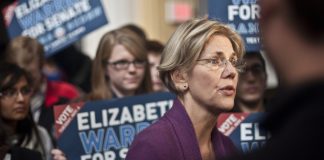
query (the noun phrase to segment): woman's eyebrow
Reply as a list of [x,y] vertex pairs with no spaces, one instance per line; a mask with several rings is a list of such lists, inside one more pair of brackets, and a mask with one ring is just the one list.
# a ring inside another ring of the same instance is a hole
[[235,52],[233,52],[230,57],[234,57],[238,58],[238,54]]
[[[213,51],[215,52],[211,52],[207,54],[206,55],[206,56],[215,57],[225,57],[225,53],[222,51]],[[238,54],[236,52],[232,52],[230,56],[231,57],[238,57]]]
[[[219,56],[223,56],[226,54],[222,51],[216,51],[215,53]],[[230,56],[231,57],[236,56],[237,58],[238,54],[236,52],[232,52]]]

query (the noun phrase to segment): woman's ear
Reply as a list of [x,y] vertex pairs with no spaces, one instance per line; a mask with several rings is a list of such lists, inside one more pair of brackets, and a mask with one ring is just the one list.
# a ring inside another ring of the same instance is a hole
[[175,86],[178,91],[182,91],[182,92],[187,90],[189,86],[188,85],[188,76],[186,72],[180,70],[176,70],[171,73],[171,78]]

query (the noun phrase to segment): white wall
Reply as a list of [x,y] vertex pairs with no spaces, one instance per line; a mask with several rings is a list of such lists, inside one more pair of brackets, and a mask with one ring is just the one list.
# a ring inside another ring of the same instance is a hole
[[100,0],[103,4],[106,15],[108,20],[108,24],[90,33],[81,39],[81,48],[84,53],[88,55],[93,59],[95,57],[95,53],[97,49],[98,44],[103,34],[107,33],[106,32],[119,27],[125,24],[130,23],[134,23],[135,15],[135,6],[136,0]]
[[[159,40],[165,42],[176,28],[176,26],[166,24],[164,17],[164,6],[165,0],[101,0],[104,6],[105,12],[108,19],[108,24],[96,30],[84,37],[81,41],[81,48],[84,53],[88,55],[93,59],[95,55],[99,41],[104,33],[111,30],[115,29],[125,24],[132,23],[137,24],[145,30],[148,37]],[[262,53],[265,59],[267,67],[266,69],[268,76],[267,85],[269,88],[273,88],[277,86],[278,82],[276,74],[272,66],[263,52]],[[206,0],[202,0],[197,3],[206,3]],[[204,13],[202,10],[200,14]],[[206,7],[202,9],[207,9]]]

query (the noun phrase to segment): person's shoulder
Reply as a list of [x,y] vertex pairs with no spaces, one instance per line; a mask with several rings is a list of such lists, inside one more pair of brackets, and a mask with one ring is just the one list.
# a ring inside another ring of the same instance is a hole
[[39,125],[37,125],[37,129],[39,133],[40,137],[42,141],[46,146],[46,148],[50,148],[49,149],[53,148],[52,140],[50,135],[47,130],[43,127]]
[[[170,138],[171,135],[172,137],[173,132],[174,132],[170,123],[166,117],[163,117],[151,125],[147,128],[145,129],[136,136],[136,138],[140,139],[143,138],[143,140],[151,140],[158,141],[163,138]],[[164,140],[160,142],[162,143],[167,141],[165,140]]]
[[38,130],[41,141],[41,142],[45,148],[46,151],[45,152],[46,155],[49,156],[50,156],[50,155],[49,151],[53,149],[54,145],[53,147],[53,142],[51,137],[47,130],[43,127],[39,125],[37,125],[37,130]]
[[164,117],[159,120],[138,134],[129,149],[126,160],[127,159],[172,159],[172,157],[176,155],[177,143],[176,136],[170,124],[166,118]]

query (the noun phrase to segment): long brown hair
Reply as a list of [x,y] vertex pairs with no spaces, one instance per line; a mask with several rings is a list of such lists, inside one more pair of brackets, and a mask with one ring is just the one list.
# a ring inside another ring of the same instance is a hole
[[[124,46],[136,59],[146,61],[147,63],[147,52],[145,48],[145,43],[142,39],[132,32],[126,29],[118,29],[106,33],[101,39],[98,47],[92,68],[92,72],[91,81],[92,90],[87,98],[91,100],[111,99],[113,93],[109,86],[109,78],[106,74],[106,65],[104,61],[110,58],[113,49],[115,45],[120,44]],[[152,88],[150,72],[149,65],[145,66],[144,78],[138,89],[136,90],[135,94],[139,94],[151,92]]]
[[[0,140],[0,145],[5,145],[12,146],[10,145],[21,146],[27,144],[32,143],[32,139],[34,133],[37,140],[33,143],[33,148],[29,149],[34,149],[41,152],[41,153],[45,158],[46,150],[44,145],[44,141],[43,141],[37,128],[37,124],[34,121],[32,113],[30,109],[29,107],[29,111],[27,116],[23,119],[18,121],[17,125],[15,129],[16,133],[14,134],[20,135],[16,144],[10,144],[11,142],[6,141],[11,135],[7,134],[8,132],[5,128],[4,126],[9,125],[4,119],[0,115],[0,138],[6,138]],[[10,88],[12,88],[18,83],[21,78],[25,78],[27,82],[27,84],[31,86],[33,80],[27,72],[17,65],[11,63],[4,62],[0,63],[0,92],[2,92]],[[0,95],[0,99],[2,98]]]
[[42,45],[35,39],[30,37],[24,36],[19,36],[15,38],[8,44],[8,46],[6,52],[6,61],[17,64],[20,66],[27,66],[31,63],[35,61],[38,63],[39,67],[42,67],[44,63],[45,59],[44,54],[44,49]]

